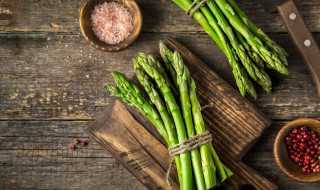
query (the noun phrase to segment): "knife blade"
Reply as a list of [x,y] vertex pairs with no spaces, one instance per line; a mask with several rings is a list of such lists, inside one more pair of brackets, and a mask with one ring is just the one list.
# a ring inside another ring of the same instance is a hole
[[273,12],[277,9],[287,29],[290,36],[304,59],[304,61],[315,83],[319,97],[320,95],[320,50],[315,40],[310,31],[303,20],[296,6],[292,0],[260,0],[263,7],[267,12]]

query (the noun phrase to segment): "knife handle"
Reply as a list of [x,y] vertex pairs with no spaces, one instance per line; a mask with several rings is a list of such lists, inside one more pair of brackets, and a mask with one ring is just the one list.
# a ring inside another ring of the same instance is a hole
[[312,76],[316,86],[319,97],[320,95],[320,51],[315,40],[303,20],[297,8],[292,0],[290,0],[278,6],[278,10],[292,39],[302,55],[307,66]]

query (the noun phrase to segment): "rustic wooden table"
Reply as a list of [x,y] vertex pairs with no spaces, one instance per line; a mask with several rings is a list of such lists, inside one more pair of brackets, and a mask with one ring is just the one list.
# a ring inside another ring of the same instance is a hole
[[[184,14],[179,8],[168,0],[164,1],[138,0],[144,16],[144,25],[142,34],[134,44],[124,51],[117,53],[106,53],[96,50],[88,44],[80,34],[78,24],[78,16],[83,0],[0,0],[0,121],[0,189],[138,189],[146,189],[135,179],[113,158],[88,138],[85,132],[87,127],[109,102],[109,95],[103,88],[104,84],[112,83],[110,72],[114,70],[122,71],[131,76],[134,72],[129,60],[140,51],[156,50],[159,40],[172,36],[192,51],[235,88],[234,80],[226,59],[197,23]],[[258,89],[259,100],[251,101],[275,122],[246,156],[244,162],[268,178],[272,172],[278,175],[278,179],[274,181],[280,189],[319,190],[320,183],[306,184],[296,182],[285,176],[275,164],[272,151],[275,137],[280,128],[287,122],[300,117],[320,118],[320,100],[307,69],[287,33],[278,15],[269,15],[263,12],[258,0],[251,1],[239,0],[239,4],[253,21],[284,47],[288,50],[291,75],[287,78],[270,71],[274,84],[273,93],[267,94]],[[320,0],[301,0],[296,2],[302,14],[319,43],[320,36]],[[90,142],[87,147],[70,150],[69,145],[75,138]]]

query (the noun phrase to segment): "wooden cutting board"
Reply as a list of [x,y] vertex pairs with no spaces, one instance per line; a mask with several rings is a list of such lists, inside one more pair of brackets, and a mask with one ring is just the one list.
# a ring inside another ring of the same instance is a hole
[[[163,42],[172,50],[176,50],[180,52],[197,85],[197,92],[201,105],[212,105],[203,110],[203,115],[207,126],[213,134],[214,139],[212,143],[219,155],[221,159],[235,174],[223,184],[224,189],[231,190],[235,190],[239,189],[245,185],[251,185],[258,190],[270,190],[277,189],[277,186],[272,183],[256,172],[244,164],[241,159],[259,138],[265,129],[271,125],[271,121],[251,103],[244,98],[213,71],[183,46],[170,37]],[[150,122],[137,110],[124,105],[118,98],[113,98],[111,102],[103,112],[88,129],[88,133],[93,139],[99,143],[110,153],[129,171],[142,183],[150,189],[168,189],[165,178],[165,175],[170,161],[170,157],[166,148],[163,140]],[[177,182],[174,186],[178,186]]]

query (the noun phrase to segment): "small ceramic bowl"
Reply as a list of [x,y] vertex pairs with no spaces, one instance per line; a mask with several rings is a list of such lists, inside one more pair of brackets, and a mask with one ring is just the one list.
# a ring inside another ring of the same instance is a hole
[[[126,48],[127,47],[139,36],[142,26],[142,15],[139,7],[135,1],[136,0],[88,0],[83,6],[80,12],[79,21],[80,25],[80,29],[82,33],[86,40],[87,40],[95,47],[100,50],[108,52],[114,52],[119,51]],[[94,33],[92,29],[91,22],[91,15],[94,8],[97,5],[104,3],[105,2],[115,2],[120,4],[126,7],[131,14],[133,18],[133,30],[129,36],[124,40],[120,43],[111,45],[99,40]]]
[[276,138],[274,146],[274,154],[275,160],[278,165],[283,172],[288,176],[297,181],[302,182],[320,182],[320,173],[306,173],[302,172],[301,167],[300,167],[292,160],[289,157],[285,143],[285,138],[290,132],[293,128],[296,128],[300,126],[306,126],[312,130],[318,132],[319,134],[320,130],[320,121],[312,119],[305,118],[301,118],[288,123],[281,129]]

